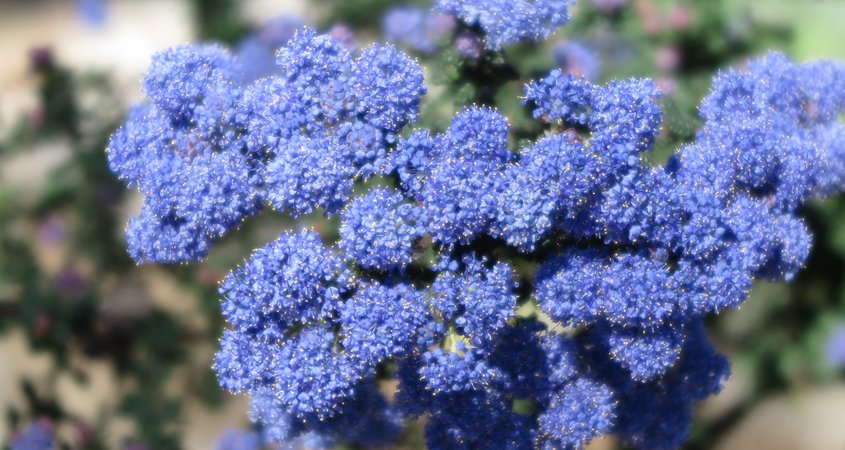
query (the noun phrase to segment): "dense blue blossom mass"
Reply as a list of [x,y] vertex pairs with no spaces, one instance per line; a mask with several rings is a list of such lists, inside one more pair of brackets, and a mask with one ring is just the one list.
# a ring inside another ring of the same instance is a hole
[[[388,445],[412,418],[428,416],[425,437],[431,449],[576,449],[607,433],[641,450],[678,448],[688,435],[693,404],[719,391],[729,372],[728,362],[713,349],[702,326],[705,316],[743,303],[755,279],[790,280],[807,259],[813,239],[795,209],[809,200],[845,190],[845,129],[838,119],[845,110],[845,66],[829,62],[795,65],[778,53],[752,62],[746,69],[720,72],[700,108],[703,127],[662,166],[654,167],[641,162],[659,136],[663,116],[657,87],[650,80],[619,80],[601,85],[559,69],[525,87],[524,103],[545,130],[532,141],[515,145],[508,119],[490,106],[466,106],[441,130],[406,129],[416,121],[425,89],[421,66],[392,46],[373,45],[356,53],[332,38],[304,28],[279,51],[273,72],[247,83],[238,62],[217,46],[184,46],[157,54],[143,85],[150,102],[135,108],[110,142],[108,158],[114,172],[146,196],[140,214],[131,220],[126,234],[132,256],[139,262],[181,262],[202,259],[215,241],[266,205],[293,218],[316,211],[339,218],[339,236],[334,243],[310,228],[282,231],[276,240],[260,248],[221,283],[222,311],[228,325],[213,364],[223,388],[252,397],[251,415],[267,438],[280,442],[306,438],[313,448],[345,442],[369,446]],[[437,7],[484,31],[488,50],[519,40],[543,38],[568,19],[567,2],[475,2],[440,0]],[[382,381],[393,378],[399,387],[388,391]]]
[[467,26],[479,28],[484,34],[486,48],[499,51],[502,47],[522,41],[542,41],[570,20],[571,0],[436,0],[435,8],[444,13],[453,15],[462,20]]

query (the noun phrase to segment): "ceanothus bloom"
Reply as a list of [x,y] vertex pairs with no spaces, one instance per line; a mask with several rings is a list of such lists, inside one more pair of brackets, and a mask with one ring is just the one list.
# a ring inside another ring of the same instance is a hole
[[348,258],[354,260],[363,268],[384,270],[402,269],[412,262],[414,255],[413,242],[423,234],[416,225],[420,212],[416,206],[407,202],[401,194],[384,188],[375,188],[363,196],[353,199],[341,215],[340,239],[338,246]]
[[337,214],[349,198],[354,179],[360,177],[366,178],[384,170],[387,147],[395,141],[397,132],[418,116],[421,95],[425,93],[422,70],[414,61],[391,46],[374,45],[362,50],[357,58],[344,46],[328,35],[318,36],[313,30],[303,29],[278,54],[279,76],[263,79],[248,88],[239,112],[246,122],[245,141],[250,154],[257,155],[265,164],[264,181],[269,203],[276,209],[298,216],[320,207],[328,214]]
[[134,107],[125,124],[112,136],[108,149],[109,167],[128,185],[138,189],[146,196],[140,214],[131,220],[127,232],[130,254],[138,261],[161,262],[184,262],[203,258],[215,240],[261,209],[263,194],[260,190],[260,176],[242,150],[243,144],[240,136],[243,125],[234,111],[241,93],[238,66],[223,48],[216,46],[181,46],[156,55],[144,80],[144,89],[151,103]]
[[485,47],[490,50],[499,50],[503,47],[521,41],[542,41],[570,20],[570,0],[437,0],[434,7],[439,11],[456,16],[469,26],[478,26],[485,34]]
[[[837,119],[845,109],[845,66],[829,62],[796,65],[777,53],[752,62],[747,69],[721,72],[700,108],[703,126],[661,167],[642,163],[659,136],[663,117],[657,85],[646,79],[615,80],[601,86],[558,69],[526,86],[523,102],[543,131],[517,144],[508,119],[492,106],[467,105],[439,129],[405,130],[416,122],[425,88],[421,66],[392,46],[373,45],[356,53],[333,38],[303,28],[279,51],[275,73],[243,86],[235,61],[219,46],[187,46],[157,54],[144,83],[150,102],[136,107],[109,143],[109,163],[123,181],[145,194],[144,207],[126,230],[131,255],[140,262],[174,262],[201,259],[218,238],[266,205],[295,219],[315,211],[339,218],[339,237],[293,225],[231,272],[219,287],[227,324],[213,365],[222,387],[251,397],[251,417],[275,443],[306,439],[317,448],[344,443],[386,446],[401,433],[406,420],[426,415],[425,439],[432,449],[579,449],[597,437],[611,433],[632,448],[675,449],[686,440],[695,403],[719,391],[729,372],[727,361],[714,350],[702,325],[707,315],[741,305],[756,279],[788,280],[800,270],[810,251],[813,236],[795,211],[803,202],[845,190],[845,128]],[[542,39],[568,19],[567,1],[474,2],[443,0],[437,6],[483,33],[490,51],[516,41]],[[381,389],[388,378],[399,382],[392,402]]]
[[507,137],[510,127],[506,119],[496,111],[485,107],[468,107],[454,117],[448,130],[440,135],[433,136],[427,131],[417,132],[399,142],[396,151],[389,160],[388,166],[398,172],[402,188],[421,205],[421,212],[427,230],[437,242],[445,244],[466,243],[489,229],[493,218],[498,194],[504,187],[503,168],[515,157],[509,150]]

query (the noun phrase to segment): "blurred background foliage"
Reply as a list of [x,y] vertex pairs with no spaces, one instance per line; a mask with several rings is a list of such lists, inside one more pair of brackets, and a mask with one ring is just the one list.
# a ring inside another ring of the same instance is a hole
[[[265,212],[214,249],[206,263],[188,267],[135,267],[125,252],[122,233],[127,218],[139,203],[109,172],[103,152],[109,136],[137,96],[139,72],[128,82],[116,74],[115,67],[81,68],[55,49],[56,42],[22,42],[10,57],[25,59],[24,69],[12,79],[0,77],[0,106],[17,90],[28,91],[28,104],[0,115],[0,359],[0,407],[3,411],[0,442],[9,445],[35,425],[46,427],[60,449],[206,449],[226,428],[249,429],[245,402],[221,391],[209,366],[222,327],[215,284],[251,250],[271,239],[290,222],[272,212]],[[657,163],[693,136],[698,125],[697,106],[715,72],[770,49],[781,49],[797,60],[825,57],[845,59],[845,2],[773,0],[634,0],[624,1],[580,0],[571,23],[546,44],[514,46],[501,56],[470,60],[457,57],[449,35],[437,42],[440,52],[416,55],[426,67],[430,90],[419,125],[442,130],[453,113],[470,102],[496,105],[512,120],[514,141],[536,137],[540,130],[519,102],[522,84],[557,66],[574,71],[592,68],[597,81],[636,76],[654,78],[664,91],[665,129],[649,160]],[[843,431],[831,429],[829,439],[787,436],[789,424],[840,423],[845,419],[845,401],[833,409],[827,404],[845,395],[845,199],[836,198],[811,204],[802,211],[815,235],[815,247],[806,269],[789,284],[757,284],[749,301],[739,310],[727,311],[710,321],[711,334],[731,361],[735,372],[723,394],[703,404],[687,449],[784,448],[845,449]],[[192,0],[157,3],[165,12],[179,2],[187,12],[184,28],[191,39],[219,41],[236,47],[278,14],[290,16],[327,31],[342,23],[360,45],[382,39],[382,16],[399,2],[391,0],[347,0],[281,1]],[[67,16],[57,20],[82,23],[91,35],[121,26],[110,14],[131,1],[78,1],[60,6]],[[51,3],[14,1],[0,7],[0,17],[54,14]],[[586,48],[595,61],[561,60],[558,48],[574,42]],[[315,216],[308,219],[325,234],[335,233],[337,224]],[[419,437],[410,435],[401,444],[407,448],[420,448]],[[755,434],[754,422],[761,419],[770,432]],[[617,448],[613,442],[601,441],[594,448]],[[427,8],[430,1],[402,2]]]

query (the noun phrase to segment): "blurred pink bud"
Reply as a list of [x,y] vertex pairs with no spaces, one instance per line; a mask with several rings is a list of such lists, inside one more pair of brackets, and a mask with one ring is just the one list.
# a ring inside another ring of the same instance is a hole
[[33,330],[33,334],[35,338],[39,339],[44,338],[48,334],[52,327],[53,323],[53,318],[46,314],[40,314],[36,319],[35,325]]
[[53,50],[49,47],[34,47],[29,52],[29,60],[32,70],[40,72],[52,66],[54,61]]
[[663,46],[657,49],[655,56],[655,64],[663,71],[672,71],[678,68],[681,62],[681,52],[676,46]]
[[674,5],[670,11],[668,17],[669,26],[675,30],[682,31],[689,29],[692,25],[693,21],[693,12],[688,6],[682,5]]
[[663,29],[663,21],[659,10],[653,0],[638,0],[635,6],[635,9],[643,25],[645,32],[650,35],[654,35],[660,33]]
[[657,86],[664,95],[670,95],[674,94],[677,90],[677,84],[674,78],[666,77],[662,77],[655,80]]
[[331,27],[328,34],[334,38],[339,42],[346,47],[351,49],[356,47],[356,41],[355,36],[351,28],[344,24],[336,24]]

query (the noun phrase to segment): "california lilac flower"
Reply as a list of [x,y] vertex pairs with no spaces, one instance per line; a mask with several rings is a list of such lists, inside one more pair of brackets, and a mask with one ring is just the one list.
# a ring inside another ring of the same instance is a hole
[[547,410],[539,418],[540,436],[538,440],[544,448],[580,448],[596,437],[611,431],[616,417],[613,393],[609,386],[586,379],[581,379],[572,382],[559,391],[551,400]]
[[[282,333],[284,328],[303,321],[319,321],[332,315],[339,306],[340,296],[351,288],[352,277],[343,260],[327,250],[316,233],[311,230],[297,233],[282,233],[276,241],[258,249],[246,263],[227,277],[221,284],[220,289],[224,297],[223,314],[230,323],[245,330],[253,330],[271,338],[270,333]],[[272,318],[274,328],[269,327],[268,318]]]
[[673,46],[662,46],[658,48],[654,58],[658,68],[664,71],[675,71],[681,64],[683,55],[680,48]]
[[491,234],[522,250],[533,251],[538,242],[551,231],[560,217],[577,213],[584,198],[595,186],[596,173],[602,168],[595,163],[599,159],[573,135],[561,134],[546,137],[521,151],[519,160],[508,165],[504,172],[503,188],[496,205],[495,219],[491,227]]
[[284,210],[296,215],[306,214],[319,207],[329,214],[337,214],[349,196],[355,176],[366,177],[383,171],[387,145],[395,140],[395,133],[418,115],[420,98],[425,93],[422,70],[415,62],[391,46],[372,46],[363,50],[357,58],[335,40],[327,36],[317,36],[313,30],[303,30],[278,55],[282,75],[262,80],[247,89],[241,110],[247,121],[246,143],[250,153],[266,160],[264,179],[269,203],[278,210]]
[[[430,315],[420,293],[411,286],[403,284],[388,286],[373,282],[356,286],[343,261],[323,245],[316,233],[306,231],[298,233],[283,233],[277,241],[261,249],[243,266],[224,281],[221,290],[225,295],[224,313],[234,328],[224,334],[215,364],[222,385],[235,392],[250,392],[256,402],[254,417],[271,426],[273,440],[288,440],[303,432],[326,426],[321,434],[342,440],[353,423],[371,419],[348,409],[358,402],[363,406],[376,402],[384,403],[379,394],[368,391],[376,366],[388,358],[399,357],[417,346]],[[338,421],[336,430],[327,424]],[[365,433],[354,440],[366,439]]]
[[507,136],[510,128],[507,120],[496,111],[486,107],[470,107],[457,114],[452,120],[450,128],[442,135],[432,136],[425,131],[400,141],[389,165],[399,172],[403,187],[422,207],[421,213],[434,240],[443,244],[466,243],[489,230],[496,206],[497,192],[503,189],[504,177],[503,169],[514,157],[508,147]]
[[70,233],[70,225],[67,219],[59,214],[52,214],[39,221],[37,233],[37,240],[39,244],[50,246],[59,246],[65,243]]
[[157,54],[144,80],[144,89],[152,102],[134,107],[123,127],[112,136],[108,150],[110,166],[124,182],[146,194],[140,215],[131,220],[127,232],[130,254],[138,261],[165,262],[184,262],[204,257],[213,241],[240,224],[244,218],[260,210],[263,195],[258,189],[261,179],[243,151],[242,128],[234,109],[241,94],[238,67],[225,50],[216,46],[182,46]]
[[465,254],[460,263],[463,267],[461,271],[454,270],[455,265],[453,261],[448,262],[432,286],[433,296],[431,304],[445,320],[453,324],[455,330],[479,351],[490,351],[499,334],[508,328],[508,320],[515,314],[516,304],[514,273],[507,264],[501,262],[491,266],[488,261],[473,254]]
[[[243,86],[231,58],[219,47],[183,47],[157,55],[144,84],[151,103],[137,107],[111,141],[108,160],[120,178],[146,195],[144,206],[126,233],[135,260],[171,262],[201,258],[217,239],[266,204],[293,218],[319,210],[339,219],[339,238],[295,227],[259,249],[221,282],[222,311],[227,324],[213,365],[222,387],[251,397],[250,415],[270,441],[286,443],[305,438],[317,449],[343,443],[385,447],[401,433],[406,420],[426,415],[425,440],[431,449],[577,449],[608,433],[634,449],[671,449],[681,446],[690,431],[693,405],[720,390],[731,369],[707,338],[703,323],[708,315],[743,304],[755,279],[790,280],[808,258],[813,237],[796,212],[801,203],[845,191],[845,127],[837,119],[845,110],[845,65],[824,62],[796,65],[777,53],[719,74],[701,106],[702,128],[661,167],[641,162],[659,136],[663,117],[657,85],[649,80],[617,80],[601,85],[558,69],[526,86],[523,102],[544,131],[517,144],[508,119],[492,106],[466,106],[438,130],[404,128],[415,123],[425,89],[421,67],[394,47],[375,45],[355,53],[334,39],[304,28],[279,52],[277,73]],[[468,2],[448,0],[438,5],[485,32],[489,50],[519,39],[541,39],[566,19],[566,2]],[[393,401],[385,397],[382,381],[399,381]]]
[[[426,442],[430,448],[473,448],[530,449],[532,438],[528,417],[512,411],[510,398],[501,391],[508,375],[487,363],[482,355],[466,349],[464,345],[458,344],[455,351],[432,350],[424,354],[413,376],[425,381],[416,394],[415,402],[422,402],[433,415],[425,430]],[[404,392],[401,379],[399,396],[410,394]]]
[[604,321],[621,326],[651,327],[661,324],[670,318],[679,300],[673,297],[684,295],[679,292],[674,295],[670,289],[671,271],[665,263],[651,258],[649,254],[609,254],[600,251],[572,249],[546,262],[538,271],[536,282],[536,295],[542,306],[553,319],[569,326],[590,325]]
[[411,6],[399,6],[391,9],[386,12],[382,20],[382,29],[385,39],[402,47],[427,55],[434,53],[437,49],[438,41],[448,39],[456,25],[454,17],[447,15]]
[[[305,27],[304,23],[300,18],[283,16],[271,20],[266,23],[255,32],[244,39],[238,44],[235,50],[235,55],[241,67],[244,83],[251,83],[261,78],[276,74],[279,68],[276,63],[276,53],[283,47],[295,36],[296,32]],[[350,28],[342,24],[336,24],[330,28],[327,34],[348,49],[354,50],[356,46],[354,34]]]
[[570,0],[437,0],[435,4],[436,9],[444,13],[453,15],[468,25],[478,27],[485,33],[485,45],[487,49],[495,51],[505,46],[522,41],[539,41],[545,39],[570,20]]
[[342,222],[340,230],[341,238],[338,246],[350,260],[354,260],[362,267],[370,269],[401,269],[412,262],[414,241],[424,234],[416,227],[420,212],[416,206],[406,202],[403,196],[397,192],[392,192],[386,189],[377,188],[372,190],[365,195],[352,200],[342,214]]
[[143,85],[152,103],[135,107],[125,125],[113,135],[109,148],[109,163],[120,178],[146,195],[140,215],[132,219],[126,232],[131,254],[137,261],[178,262],[203,259],[214,241],[261,209],[265,197],[272,206],[299,216],[321,207],[328,213],[337,213],[348,198],[355,176],[367,177],[382,170],[386,145],[395,139],[395,133],[417,116],[420,96],[424,93],[421,70],[412,60],[388,46],[371,46],[354,59],[348,50],[333,39],[306,29],[296,35],[287,49],[279,54],[280,76],[261,79],[244,91],[237,62],[218,46],[184,46],[156,55]]

